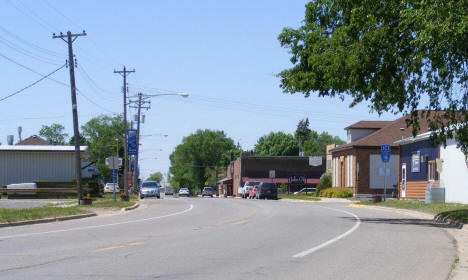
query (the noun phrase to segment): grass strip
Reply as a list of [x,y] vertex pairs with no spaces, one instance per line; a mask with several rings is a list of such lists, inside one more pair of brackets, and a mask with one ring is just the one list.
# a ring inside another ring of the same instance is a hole
[[63,208],[50,205],[45,205],[47,206],[31,208],[19,209],[0,208],[0,222],[12,222],[30,220],[46,218],[54,218],[79,214],[90,213],[85,210],[78,207],[67,207]]
[[410,200],[389,200],[384,202],[378,202],[376,203],[367,201],[365,202],[361,202],[359,204],[380,206],[415,210],[436,215],[439,214],[452,219],[455,219],[463,223],[468,223],[468,204],[450,203],[444,203],[440,202],[430,203],[426,204],[426,203],[422,201]]
[[281,199],[296,199],[305,200],[318,201],[322,200],[320,198],[314,197],[310,195],[302,194],[296,194],[298,195],[290,194],[278,194],[278,198]]

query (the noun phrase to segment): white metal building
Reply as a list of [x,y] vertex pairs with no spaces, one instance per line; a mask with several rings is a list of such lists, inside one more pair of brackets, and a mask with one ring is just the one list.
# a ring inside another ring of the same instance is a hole
[[[8,184],[19,183],[28,183],[37,180],[60,181],[71,181],[76,178],[75,174],[74,146],[30,145],[0,145],[0,187]],[[82,159],[86,156],[87,146],[80,146]]]

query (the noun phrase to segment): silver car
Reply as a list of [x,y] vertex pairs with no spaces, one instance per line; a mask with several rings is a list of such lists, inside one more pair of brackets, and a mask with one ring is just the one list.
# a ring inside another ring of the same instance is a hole
[[159,200],[160,196],[160,187],[157,181],[144,181],[141,186],[140,193],[140,199],[142,199],[146,197],[157,197]]

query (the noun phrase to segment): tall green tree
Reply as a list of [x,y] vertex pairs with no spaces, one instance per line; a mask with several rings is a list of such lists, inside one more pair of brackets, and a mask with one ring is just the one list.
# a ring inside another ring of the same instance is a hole
[[[467,59],[468,23],[468,2],[464,0],[392,0],[380,1],[358,0],[354,1],[334,0],[315,0],[307,3],[303,25],[296,29],[286,27],[279,36],[280,44],[289,50],[293,66],[279,73],[282,89],[289,93],[302,93],[306,96],[313,94],[320,96],[341,97],[350,96],[352,100],[350,107],[362,102],[370,102],[370,109],[381,113],[385,111],[396,113],[410,114],[411,118],[406,124],[412,128],[414,135],[420,130],[419,121],[422,117],[428,120],[434,141],[445,143],[446,139],[455,136],[465,152],[468,152],[468,67]],[[418,109],[433,110],[445,110],[443,114],[416,113]]]
[[203,130],[197,130],[196,132],[184,138],[181,144],[178,145],[170,156],[171,165],[170,170],[171,175],[170,180],[171,185],[178,187],[189,187],[194,191],[195,186],[201,188],[207,181],[210,186],[214,184],[216,180],[216,171],[224,171],[230,161],[232,151],[234,159],[239,152],[232,139],[227,137],[223,131]]
[[257,142],[255,146],[255,154],[262,156],[297,156],[299,152],[298,143],[293,135],[280,132],[271,132],[270,134],[260,137]]
[[339,145],[345,142],[335,135],[335,137],[326,132],[319,134],[315,131],[311,131],[309,138],[305,141],[304,145],[303,150],[305,156],[314,155],[326,155],[326,146],[330,144],[335,144]]
[[90,158],[91,161],[95,161],[100,173],[106,178],[108,178],[110,172],[105,163],[105,157],[116,156],[118,150],[119,157],[123,155],[123,145],[124,141],[123,136],[123,120],[121,115],[111,116],[102,115],[89,120],[86,124],[81,127],[82,131],[81,135],[85,138],[89,146]]
[[63,125],[55,123],[49,126],[45,125],[43,125],[39,132],[39,135],[45,138],[50,144],[55,145],[65,145],[68,134],[64,132],[65,129]]
[[148,176],[147,180],[151,180],[155,181],[160,182],[163,180],[163,175],[162,173],[158,171],[159,172],[155,172],[149,175],[149,178]]
[[311,132],[311,131],[309,127],[309,121],[307,117],[305,120],[300,120],[297,126],[297,128],[295,132],[295,137],[297,141],[299,146],[300,152],[303,151],[303,147],[305,142],[309,137],[309,135]]

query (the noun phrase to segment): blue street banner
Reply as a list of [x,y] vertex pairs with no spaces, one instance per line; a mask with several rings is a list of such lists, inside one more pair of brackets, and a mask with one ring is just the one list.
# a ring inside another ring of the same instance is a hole
[[110,171],[110,182],[117,182],[118,175],[118,171],[117,169],[113,169],[111,170]]
[[127,149],[128,155],[136,155],[138,151],[137,146],[137,130],[133,129],[129,129],[127,132],[127,141],[128,145]]

